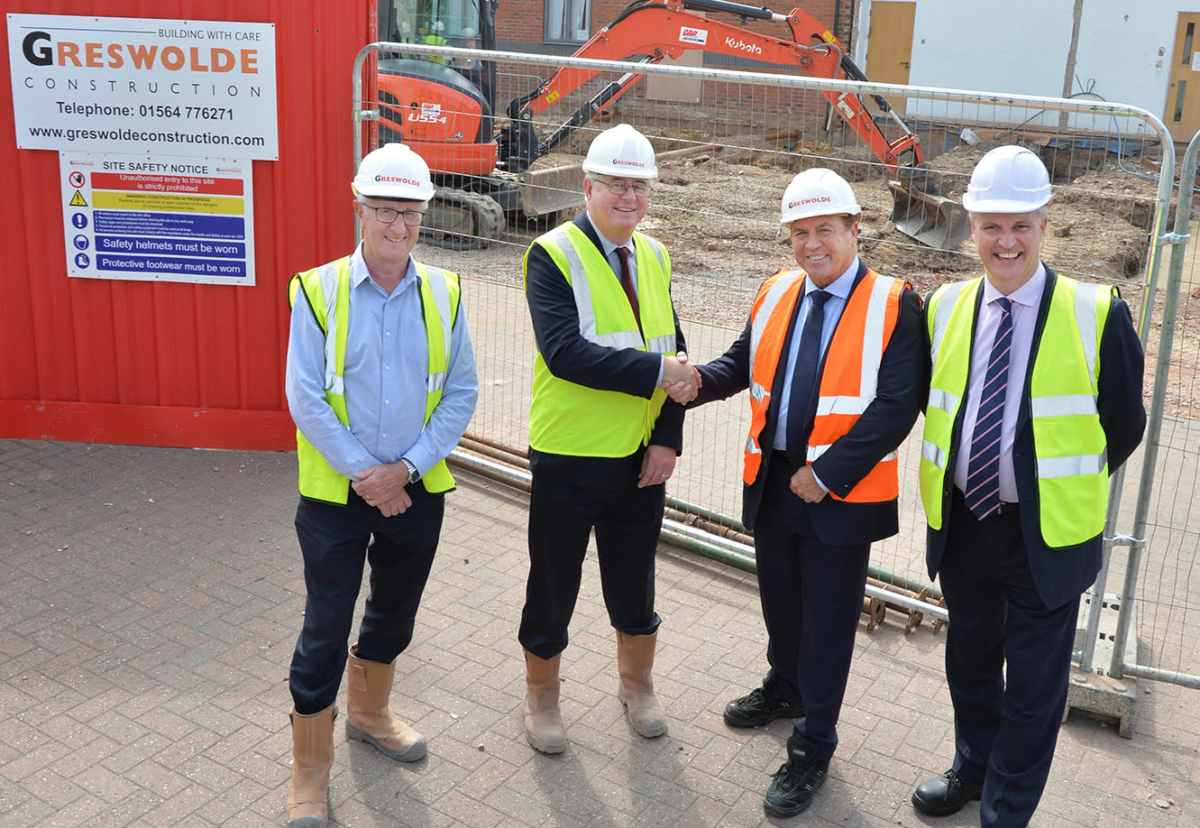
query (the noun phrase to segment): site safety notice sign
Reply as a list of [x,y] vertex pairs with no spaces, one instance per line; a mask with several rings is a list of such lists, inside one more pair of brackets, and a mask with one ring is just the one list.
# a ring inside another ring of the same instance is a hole
[[59,158],[68,273],[71,277],[248,285],[254,285],[254,262],[252,165],[249,160],[163,156],[62,153]]
[[184,21],[9,13],[7,18],[14,115],[18,148],[119,153],[149,153],[209,157],[225,156],[262,160],[278,160],[275,37],[273,24],[217,21]]

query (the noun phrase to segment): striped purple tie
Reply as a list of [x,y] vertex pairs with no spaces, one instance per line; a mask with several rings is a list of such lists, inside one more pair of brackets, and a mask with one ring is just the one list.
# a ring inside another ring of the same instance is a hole
[[1001,434],[1009,364],[1013,335],[1010,300],[1001,296],[995,300],[1001,311],[1001,317],[986,374],[973,435],[964,503],[975,516],[981,520],[1001,507],[999,478]]

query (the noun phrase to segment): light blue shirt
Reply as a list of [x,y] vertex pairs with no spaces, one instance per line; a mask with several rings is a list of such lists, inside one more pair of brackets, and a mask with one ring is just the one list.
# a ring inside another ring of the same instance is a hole
[[371,279],[361,253],[361,245],[350,258],[349,324],[344,371],[344,389],[350,426],[342,425],[324,397],[325,336],[300,290],[291,317],[285,384],[290,413],[300,431],[336,471],[348,477],[372,466],[408,459],[422,475],[448,455],[464,434],[474,410],[478,394],[476,371],[464,308],[460,305],[452,332],[447,375],[440,400],[428,424],[424,424],[428,351],[417,270],[410,255],[407,273],[390,295]]
[[619,245],[607,238],[599,229],[592,220],[590,214],[586,214],[589,222],[601,243],[602,250],[615,275],[620,279],[620,260],[615,252],[618,247],[623,247],[630,251],[628,265],[636,294],[638,285],[637,276],[636,251],[632,238],[623,245]]
[[[805,291],[790,343],[782,395],[779,408],[778,425],[775,431],[773,446],[777,451],[787,451],[786,438],[790,396],[790,390],[798,355],[801,336],[812,303],[808,297],[817,288],[810,277],[805,280]],[[849,268],[824,290],[831,295],[824,304],[824,320],[822,328],[819,360],[823,357],[853,287],[860,265],[859,259],[856,255]],[[818,479],[818,483],[824,490],[829,491]]]

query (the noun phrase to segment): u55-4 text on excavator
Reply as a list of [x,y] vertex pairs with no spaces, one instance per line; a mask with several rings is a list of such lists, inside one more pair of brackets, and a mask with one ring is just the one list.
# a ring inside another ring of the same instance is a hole
[[[509,214],[534,219],[579,206],[579,165],[530,170],[531,166],[631,90],[643,75],[631,71],[604,86],[542,138],[533,122],[597,77],[600,72],[575,68],[558,70],[529,93],[511,101],[502,116],[496,110],[496,68],[490,60],[406,55],[378,59],[379,142],[399,141],[409,144],[429,162],[438,192],[422,232],[430,243],[459,248],[478,246],[497,236]],[[576,51],[575,57],[654,63],[695,50],[730,55],[793,68],[808,77],[867,80],[829,29],[799,8],[785,14],[722,0],[636,0]],[[881,114],[890,119],[899,138],[888,140],[860,95],[823,90],[822,95],[896,181],[892,183],[894,199],[893,222],[900,231],[930,246],[949,250],[969,235],[969,223],[963,207],[938,194],[929,180],[918,138],[882,96],[870,96]],[[496,0],[392,0],[379,6],[379,33],[382,40],[494,50]],[[699,12],[782,24],[780,36],[764,34]]]

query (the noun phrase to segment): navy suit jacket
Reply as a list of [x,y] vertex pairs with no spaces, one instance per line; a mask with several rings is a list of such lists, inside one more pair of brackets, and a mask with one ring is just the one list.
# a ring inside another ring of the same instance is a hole
[[[1043,602],[1052,609],[1064,605],[1082,593],[1095,579],[1101,564],[1101,534],[1073,547],[1051,548],[1044,544],[1040,528],[1030,398],[1032,370],[1028,370],[1022,395],[1013,448],[1013,465],[1020,506],[1021,527],[1033,580]],[[1100,422],[1106,437],[1110,474],[1124,463],[1140,443],[1147,420],[1142,397],[1144,356],[1127,304],[1121,299],[1113,300],[1099,349],[1100,372],[1097,404]],[[961,404],[953,429],[943,496],[943,524],[941,530],[928,529],[927,562],[930,578],[936,575],[946,548],[951,513],[949,503],[966,406]],[[1047,278],[1035,325],[1030,360],[1036,359],[1057,275],[1047,266]],[[925,354],[929,362],[928,325],[921,325],[926,337]],[[983,294],[981,289],[976,300],[976,320]]]
[[[633,348],[615,349],[588,342],[580,332],[579,315],[571,285],[542,245],[534,244],[528,250],[526,260],[526,297],[538,349],[552,374],[561,379],[596,389],[619,392],[648,399],[654,391],[660,372],[662,356]],[[576,485],[619,486],[629,482],[631,472],[636,482],[643,451],[639,450],[626,458],[581,457],[549,454],[531,451],[531,464],[543,475],[558,474]],[[667,398],[654,427],[649,444],[673,448],[681,454],[684,408]],[[603,255],[603,248],[595,230],[584,213],[574,222]],[[677,350],[686,351],[686,343],[676,314],[675,317]]]
[[[904,289],[898,322],[881,359],[876,397],[849,432],[837,440],[828,451],[812,464],[816,476],[834,493],[845,497],[887,453],[897,449],[909,432],[926,398],[928,353],[921,332],[921,300],[914,290]],[[807,509],[819,541],[831,545],[863,545],[898,533],[897,500],[878,503],[850,503],[827,496]],[[759,438],[763,458],[754,484],[744,485],[742,522],[752,530],[758,515],[769,470],[774,456],[773,441],[778,422],[778,400],[783,400],[787,358],[800,306],[799,300],[795,305],[773,383],[766,424]],[[724,355],[698,369],[704,382],[693,405],[733,396],[750,386],[750,322]],[[804,438],[806,443],[814,420],[818,394],[813,394],[805,417]],[[852,290],[857,290],[868,270],[861,262]],[[825,354],[821,357],[818,378],[825,371]]]

